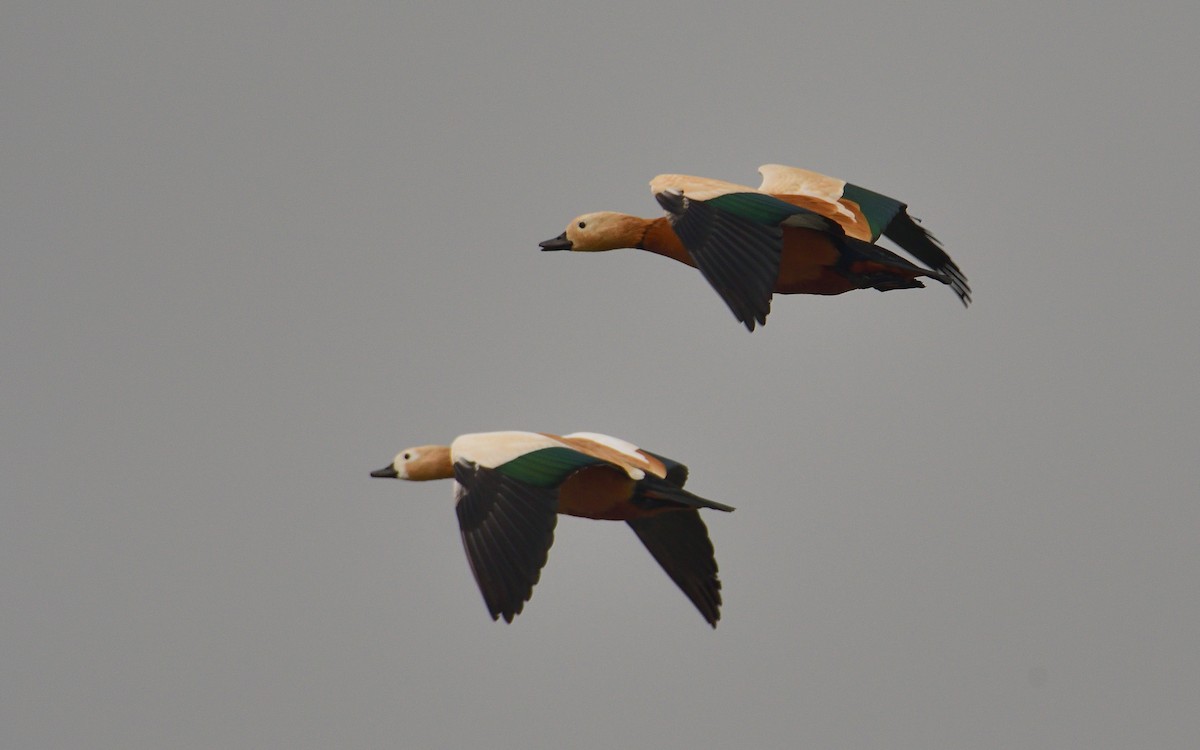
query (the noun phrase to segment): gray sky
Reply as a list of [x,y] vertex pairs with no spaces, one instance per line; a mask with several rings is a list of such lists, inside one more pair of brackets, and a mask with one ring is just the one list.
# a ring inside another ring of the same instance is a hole
[[[578,747],[1193,748],[1200,733],[1200,562],[1197,254],[1193,243],[1200,123],[1195,4],[938,3],[616,3],[485,4],[8,2],[0,20],[0,473],[0,746],[18,748]],[[753,183],[765,161],[814,168],[902,198],[970,276],[977,302],[965,312],[948,289],[777,298],[766,329],[748,335],[697,273],[648,254],[546,255],[536,248],[580,212],[608,209],[655,215],[648,179],[675,171]],[[404,484],[367,478],[401,447],[488,429],[609,432],[691,465],[693,491],[740,509],[707,516],[725,587],[724,620],[712,632],[623,525],[563,519],[534,600],[511,627],[489,620],[459,543],[449,483]]]

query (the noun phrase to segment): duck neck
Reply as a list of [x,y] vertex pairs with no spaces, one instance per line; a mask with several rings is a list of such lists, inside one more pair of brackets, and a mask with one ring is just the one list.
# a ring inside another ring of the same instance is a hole
[[669,220],[665,217],[647,221],[640,241],[636,244],[637,248],[667,257],[695,268],[695,263],[671,227]]
[[650,220],[626,214],[612,212],[604,217],[607,225],[598,239],[595,247],[589,247],[583,249],[610,250],[640,247],[639,243],[646,233],[651,222]]

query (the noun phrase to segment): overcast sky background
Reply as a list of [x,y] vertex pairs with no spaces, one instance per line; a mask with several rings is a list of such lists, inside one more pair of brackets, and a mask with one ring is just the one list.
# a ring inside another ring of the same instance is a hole
[[[558,3],[8,2],[0,15],[0,473],[0,745],[9,748],[302,748],[465,747],[660,748],[1193,748],[1200,733],[1200,333],[1196,239],[1200,121],[1195,2],[1055,3]],[[766,328],[748,335],[696,271],[636,251],[590,256],[538,252],[574,215],[603,208],[656,216],[647,180],[674,171],[755,184],[764,162],[794,163],[905,199],[971,278],[977,303],[965,311],[947,288],[776,299]],[[461,550],[448,481],[421,485],[368,479],[402,447],[493,429],[609,432],[691,465],[691,490],[739,509],[707,516],[725,587],[724,619],[713,632],[623,525],[563,518],[534,599],[512,626],[490,621]]]

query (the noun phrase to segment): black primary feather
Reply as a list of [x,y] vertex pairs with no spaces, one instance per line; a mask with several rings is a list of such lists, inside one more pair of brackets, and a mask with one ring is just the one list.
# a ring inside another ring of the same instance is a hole
[[521,612],[547,560],[557,519],[557,489],[532,486],[513,479],[497,471],[466,462],[459,462],[454,465],[456,485],[456,511],[469,564],[492,618],[503,617],[508,623]]
[[665,513],[627,522],[657,562],[696,607],[708,623],[715,628],[720,617],[721,587],[713,546],[708,536],[707,529],[697,510],[686,510]]
[[765,324],[782,256],[782,229],[777,225],[767,225],[744,219],[696,200],[670,192],[656,195],[661,205],[669,212],[673,229],[705,278],[727,304],[737,319],[751,331],[759,324]]

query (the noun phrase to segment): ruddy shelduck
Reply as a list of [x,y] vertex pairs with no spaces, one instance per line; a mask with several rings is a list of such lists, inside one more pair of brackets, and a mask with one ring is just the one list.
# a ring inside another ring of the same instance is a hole
[[[675,174],[658,175],[650,184],[653,195],[665,211],[665,217],[649,219],[608,211],[584,214],[573,219],[561,236],[539,243],[542,250],[601,251],[632,247],[661,255],[697,268],[749,331],[766,322],[773,293],[834,295],[857,289],[873,288],[881,291],[923,287],[922,276],[950,285],[966,306],[972,296],[965,276],[934,237],[910,216],[904,203],[839,179],[798,168],[772,164],[758,168],[764,180],[758,189],[713,179]],[[923,268],[874,243],[883,235],[929,267]]]
[[705,508],[729,512],[734,508],[702,498],[682,489],[688,475],[688,467],[611,436],[584,432],[560,436],[544,433],[510,431],[462,435],[447,445],[428,445],[405,449],[387,467],[370,473],[372,477],[419,481],[454,478],[456,509],[466,556],[491,617],[511,622],[529,600],[551,547],[558,513],[592,519],[625,521],[670,577],[714,628],[720,616],[721,588],[713,547],[698,509]]

